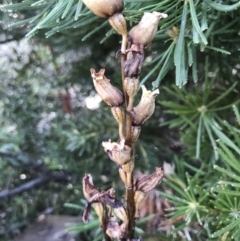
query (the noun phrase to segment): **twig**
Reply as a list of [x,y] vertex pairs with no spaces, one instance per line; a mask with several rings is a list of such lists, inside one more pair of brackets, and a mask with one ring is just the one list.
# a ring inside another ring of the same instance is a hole
[[11,197],[12,197],[21,193],[29,190],[33,188],[43,184],[51,181],[60,182],[68,182],[71,178],[70,176],[64,173],[48,173],[48,175],[45,175],[34,179],[20,186],[10,190],[4,190],[0,192],[0,199],[5,199]]

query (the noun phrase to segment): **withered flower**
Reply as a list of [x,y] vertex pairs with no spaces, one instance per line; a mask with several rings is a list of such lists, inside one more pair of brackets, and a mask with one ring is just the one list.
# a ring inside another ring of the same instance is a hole
[[129,48],[126,50],[127,54],[127,58],[125,62],[124,63],[124,76],[127,77],[134,78],[138,78],[141,72],[143,63],[144,61],[144,46],[133,39],[129,36]]
[[130,30],[129,34],[133,40],[141,44],[145,47],[147,47],[152,41],[155,36],[157,30],[158,22],[161,18],[165,18],[169,15],[163,13],[155,12],[151,13],[147,12],[145,12],[140,22],[134,27]]
[[134,195],[134,199],[136,207],[136,213],[138,213],[139,204],[144,198],[147,192],[148,192],[154,188],[156,187],[156,185],[160,183],[163,178],[164,174],[161,168],[156,167],[156,171],[153,173],[149,175],[144,175],[139,177],[135,180],[134,187],[135,191]]
[[87,0],[83,0],[84,4],[95,14],[100,17],[105,18],[110,18],[108,17],[115,15],[113,14],[119,13],[123,11],[124,5],[123,0]]
[[105,74],[105,69],[101,69],[97,74],[96,72],[92,67],[90,70],[93,80],[94,86],[97,92],[106,104],[107,104],[112,107],[114,107],[121,106],[124,102],[124,96],[122,92],[119,89],[115,87],[110,84],[110,80],[105,77],[104,72]]
[[91,174],[85,174],[85,175],[82,180],[83,190],[84,197],[88,200],[89,199],[96,194],[101,192],[102,191],[98,188],[94,186]]
[[134,126],[138,126],[143,124],[150,118],[154,111],[155,107],[155,97],[159,94],[159,90],[157,89],[152,92],[147,90],[145,86],[143,84],[142,89],[143,92],[142,95],[140,102],[137,106],[133,108],[132,115],[132,123]]
[[[88,217],[90,212],[91,206],[91,202],[89,202],[90,199],[101,193],[101,190],[98,188],[94,186],[93,182],[92,177],[90,174],[86,174],[82,180],[83,190],[84,197],[87,199],[87,203],[84,210],[82,220],[83,218],[83,222],[88,222]],[[99,218],[100,225],[102,226],[104,221],[104,209],[102,203],[93,203],[92,205],[95,211]]]
[[156,185],[160,183],[163,178],[164,174],[162,168],[156,167],[156,171],[153,173],[149,175],[145,175],[138,177],[135,181],[135,185],[134,183],[135,190],[138,190],[144,192],[142,193],[146,193],[154,188],[155,188]]
[[[88,222],[88,218],[91,208],[91,202],[88,201],[100,193],[101,193],[101,190],[98,188],[94,186],[91,174],[86,174],[83,178],[82,182],[83,188],[83,194],[86,199],[87,199],[87,203],[84,210],[83,215],[83,222]],[[99,218],[100,225],[103,226],[104,210],[102,203],[93,203],[92,206]]]
[[121,140],[119,143],[113,142],[112,143],[110,139],[108,142],[102,142],[102,146],[104,147],[104,151],[107,152],[111,160],[112,160],[119,165],[123,165],[131,161],[131,149],[129,146],[125,145],[125,140]]

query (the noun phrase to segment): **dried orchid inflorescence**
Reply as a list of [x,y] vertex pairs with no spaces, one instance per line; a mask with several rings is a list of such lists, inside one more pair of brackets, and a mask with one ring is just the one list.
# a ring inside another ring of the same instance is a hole
[[123,94],[119,89],[115,87],[110,84],[110,80],[105,77],[104,72],[105,74],[105,69],[101,69],[97,74],[96,72],[92,67],[90,70],[93,80],[94,86],[97,92],[106,104],[107,104],[112,107],[114,107],[121,106],[124,102],[124,98]]
[[142,96],[140,102],[137,106],[133,108],[132,115],[132,122],[133,126],[137,126],[141,125],[145,123],[147,119],[149,119],[153,113],[155,108],[155,97],[159,94],[159,90],[157,89],[153,91],[148,91],[144,85],[142,85],[142,92],[143,90]]

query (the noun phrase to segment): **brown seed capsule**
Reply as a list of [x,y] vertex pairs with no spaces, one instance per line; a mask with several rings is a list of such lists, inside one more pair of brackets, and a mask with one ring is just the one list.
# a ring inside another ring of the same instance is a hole
[[146,193],[154,188],[155,188],[156,185],[160,183],[163,178],[164,174],[162,169],[157,167],[156,166],[156,171],[153,173],[149,175],[144,175],[137,178],[135,182],[135,190],[142,191],[140,192]]
[[127,34],[127,25],[124,17],[121,13],[117,13],[107,19],[111,25],[118,33],[122,35],[122,44],[121,51],[124,55],[126,51],[127,41],[128,41]]
[[111,16],[112,16],[117,13],[121,13],[123,11],[124,5],[123,0],[87,0],[83,0],[84,4],[95,14],[100,17],[104,18],[108,18]]
[[143,91],[142,96],[140,102],[137,106],[133,108],[132,117],[132,123],[134,126],[138,126],[143,124],[150,118],[154,111],[155,107],[155,97],[159,94],[159,90],[157,89],[152,92],[147,90],[145,86],[143,84],[142,89]]
[[121,179],[126,186],[127,183],[127,178],[126,173],[120,166],[119,170],[119,174]]
[[139,80],[138,78],[134,78],[126,77],[124,80],[124,87],[129,97],[128,108],[130,110],[132,110],[134,98],[137,92],[139,84]]
[[134,162],[132,159],[131,161],[121,166],[124,171],[125,171],[126,175],[126,180],[125,187],[129,189],[132,189],[132,172],[134,168]]
[[105,69],[101,69],[97,74],[96,72],[92,67],[90,70],[94,85],[97,92],[103,100],[106,103],[110,106],[112,107],[115,106],[115,107],[120,106],[124,103],[124,96],[122,92],[117,88],[113,86],[110,84],[110,80],[105,77],[104,72],[105,74]]
[[130,30],[129,34],[133,40],[141,44],[145,47],[147,47],[152,41],[155,36],[157,30],[158,22],[161,18],[165,18],[169,15],[163,13],[155,12],[151,13],[147,12],[145,12],[140,22],[134,27]]
[[139,136],[141,131],[141,127],[139,126],[132,126],[131,137],[132,143],[135,143]]
[[121,140],[119,143],[113,142],[112,143],[110,139],[108,142],[102,142],[102,146],[104,147],[104,151],[107,152],[111,160],[112,160],[119,165],[123,165],[131,161],[131,149],[129,146],[125,145],[125,140]]
[[118,123],[119,125],[119,135],[121,140],[124,139],[124,110],[120,107],[111,107],[111,110],[114,117]]

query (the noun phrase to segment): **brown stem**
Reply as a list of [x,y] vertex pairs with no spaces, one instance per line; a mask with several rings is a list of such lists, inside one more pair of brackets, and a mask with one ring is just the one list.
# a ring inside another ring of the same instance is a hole
[[[134,238],[135,220],[134,218],[135,214],[135,204],[134,199],[133,180],[133,173],[134,172],[127,174],[131,176],[127,178],[129,178],[131,183],[130,187],[126,187],[126,206],[129,220],[128,229],[127,239],[131,239],[130,240]],[[126,60],[126,55],[122,54],[121,57],[121,66],[122,84],[125,98],[126,110],[126,126],[125,131],[126,129],[125,138],[125,143],[132,148],[132,156],[133,154],[133,147],[131,137],[132,119],[129,108],[129,97],[126,92],[124,86],[124,78],[125,80],[124,71],[124,63]]]
[[106,232],[107,226],[109,220],[108,219],[108,211],[106,207],[104,209],[105,212],[103,224],[102,230],[103,228],[104,237],[105,241],[112,241],[111,237],[108,236]]

